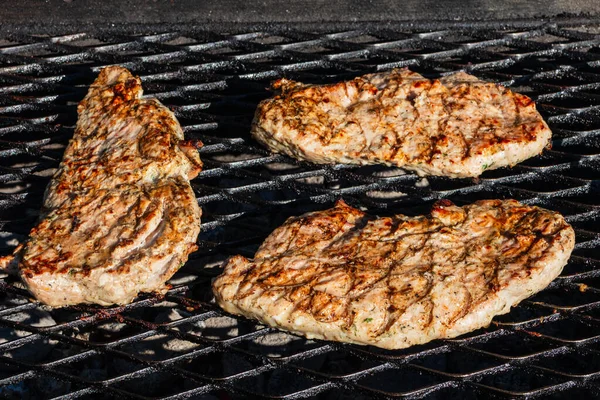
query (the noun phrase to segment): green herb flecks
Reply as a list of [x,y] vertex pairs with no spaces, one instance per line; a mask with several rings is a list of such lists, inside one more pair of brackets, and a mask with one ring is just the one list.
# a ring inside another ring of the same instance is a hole
[[493,162],[489,164],[483,164],[482,168],[482,172],[485,171],[490,168],[495,164]]

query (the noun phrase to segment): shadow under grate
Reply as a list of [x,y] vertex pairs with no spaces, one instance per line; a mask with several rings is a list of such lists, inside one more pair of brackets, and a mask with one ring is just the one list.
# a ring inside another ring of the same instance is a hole
[[[226,33],[211,32],[184,25],[163,32],[131,35],[122,30],[65,32],[62,36],[39,35],[34,29],[0,37],[0,249],[7,255],[35,224],[46,185],[71,135],[76,121],[76,106],[101,67],[119,63],[141,76],[147,96],[155,96],[175,112],[188,138],[204,141],[201,155],[206,169],[191,183],[204,212],[198,251],[172,279],[173,288],[164,299],[144,295],[128,306],[105,308],[81,306],[54,310],[33,302],[19,283],[9,277],[0,282],[0,398],[128,398],[147,399],[302,398],[335,399],[383,397],[424,398],[533,397],[599,396],[597,388],[600,308],[599,264],[600,128],[600,37],[589,28],[600,29],[598,22],[583,26],[576,24],[521,23],[461,25],[453,29],[383,27],[367,23],[343,32],[325,32],[275,27]],[[396,351],[308,340],[223,314],[211,301],[210,280],[219,273],[219,264],[232,253],[251,256],[263,239],[289,216],[328,207],[339,198],[375,213],[424,214],[436,199],[449,198],[460,205],[481,199],[510,197],[562,212],[577,229],[577,249],[562,275],[546,290],[495,320],[490,327],[456,338]],[[420,178],[391,167],[316,166],[269,153],[250,138],[249,129],[256,104],[269,95],[269,82],[283,76],[312,83],[328,83],[375,71],[406,66],[431,78],[462,69],[486,80],[501,83],[532,97],[555,133],[553,149],[516,167],[484,172],[480,179]]]

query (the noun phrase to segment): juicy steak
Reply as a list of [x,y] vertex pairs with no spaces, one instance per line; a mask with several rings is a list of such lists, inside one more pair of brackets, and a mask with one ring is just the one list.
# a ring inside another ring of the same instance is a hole
[[173,113],[155,99],[142,99],[141,80],[122,67],[108,67],[103,69],[78,107],[79,116],[74,136],[65,151],[63,159],[46,191],[40,222],[31,232],[28,240],[16,249],[11,263],[17,265],[20,276],[37,299],[52,306],[62,306],[83,303],[93,303],[104,305],[129,303],[141,292],[166,291],[165,283],[187,259],[189,253],[195,249],[201,213],[189,181],[199,173],[202,165],[194,143],[184,141],[183,132]]
[[485,170],[514,165],[541,152],[549,143],[551,132],[530,98],[496,84],[484,82],[473,76],[460,72],[434,81],[405,69],[388,72],[367,75],[345,82],[320,86],[307,85],[284,79],[275,82],[273,87],[282,91],[279,95],[261,102],[256,112],[252,129],[253,136],[273,151],[316,163],[381,164],[396,166],[425,175],[436,175],[452,177],[477,177]]
[[516,201],[485,200],[462,208],[444,199],[435,205],[430,216],[409,217],[401,215],[376,219],[341,202],[331,209],[291,218],[268,237],[251,260],[236,255],[226,262],[224,272],[213,282],[213,291],[220,306],[228,312],[260,320],[266,324],[309,337],[396,349],[423,343],[440,338],[450,338],[488,325],[494,316],[505,313],[522,300],[543,289],[561,272],[574,246],[574,232],[560,214],[540,208],[523,205]]

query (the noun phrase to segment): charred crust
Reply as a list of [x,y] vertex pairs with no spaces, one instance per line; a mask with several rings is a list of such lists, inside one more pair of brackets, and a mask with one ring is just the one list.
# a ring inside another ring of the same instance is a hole
[[181,147],[186,147],[195,149],[199,149],[203,147],[203,142],[197,139],[189,139],[185,140],[180,140],[177,144]]
[[447,199],[440,199],[434,203],[433,208],[434,210],[441,209],[454,206],[454,204],[451,200]]
[[128,102],[135,99],[135,92],[132,91],[139,85],[138,81],[134,78],[127,80],[123,82],[118,83],[112,87],[112,89],[114,96],[112,102],[113,105],[117,105],[124,102]]
[[523,108],[528,107],[534,103],[532,99],[527,96],[517,93],[508,92],[513,94],[515,101],[516,102],[518,106],[523,107]]
[[419,94],[416,92],[412,90],[408,92],[407,99],[413,106],[415,105],[415,101],[414,101],[418,96]]

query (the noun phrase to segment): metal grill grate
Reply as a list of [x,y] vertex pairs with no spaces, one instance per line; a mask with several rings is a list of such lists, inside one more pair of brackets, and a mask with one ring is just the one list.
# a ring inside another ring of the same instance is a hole
[[[55,37],[22,33],[0,36],[0,246],[6,255],[35,223],[45,187],[73,130],[77,105],[102,65],[123,64],[141,77],[147,95],[157,97],[175,111],[188,137],[204,141],[201,153],[206,168],[192,184],[204,213],[198,251],[172,281],[173,287],[164,299],[146,295],[127,307],[104,308],[82,307],[51,309],[33,302],[20,284],[9,277],[0,282],[0,398],[161,398],[178,399],[281,398],[358,399],[375,397],[440,398],[575,396],[600,397],[600,251],[600,23],[583,25],[522,23],[502,26],[476,25],[444,29],[361,26],[349,31],[316,33],[306,29],[274,28],[227,33],[209,32],[185,26],[159,34],[127,35],[121,31],[75,32]],[[461,205],[481,198],[511,198],[562,212],[577,230],[577,246],[562,275],[546,290],[516,307],[510,314],[496,318],[490,327],[452,340],[443,340],[398,351],[307,340],[223,314],[211,301],[210,279],[219,273],[218,264],[231,253],[251,256],[261,241],[288,216],[330,206],[338,197],[376,213],[423,213],[438,198],[448,198]],[[534,98],[554,132],[553,150],[513,168],[485,172],[480,179],[426,179],[384,167],[317,166],[270,154],[248,137],[250,122],[257,103],[268,95],[268,82],[283,75],[306,82],[326,83],[375,71],[406,66],[429,77],[463,69],[487,80],[500,82]]]

